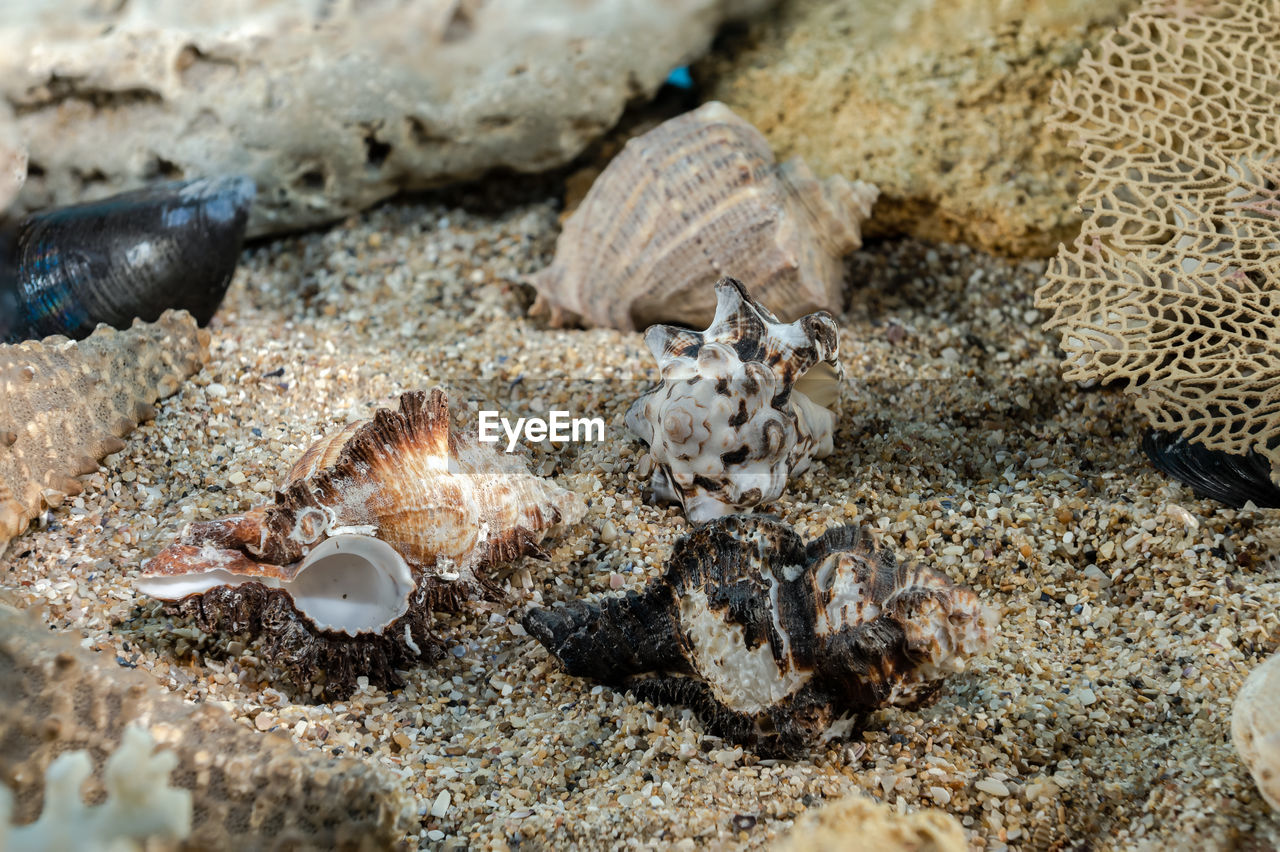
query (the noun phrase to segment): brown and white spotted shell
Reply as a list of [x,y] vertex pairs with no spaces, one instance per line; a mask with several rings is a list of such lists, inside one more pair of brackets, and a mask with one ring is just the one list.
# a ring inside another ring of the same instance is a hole
[[320,688],[329,699],[348,696],[361,674],[383,688],[400,684],[395,671],[439,651],[429,626],[431,610],[457,607],[467,597],[495,592],[483,569],[539,552],[537,545],[554,525],[579,521],[586,509],[576,494],[529,473],[521,460],[457,434],[450,427],[446,394],[439,389],[402,394],[398,411],[380,409],[370,421],[354,423],[307,450],[272,503],[226,519],[189,524],[174,543],[148,562],[138,587],[146,594],[174,603],[179,612],[194,617],[204,630],[266,634],[265,653],[294,676],[303,689]]
[[927,568],[898,563],[891,552],[875,547],[864,530],[850,526],[836,527],[807,543],[777,518],[736,514],[701,526],[677,542],[663,574],[642,591],[527,612],[522,625],[573,674],[629,690],[642,700],[691,706],[713,732],[768,754],[795,754],[813,744],[847,735],[860,716],[887,705],[915,706],[933,697],[946,674],[959,671],[991,642],[995,617],[970,590],[953,585],[944,575]]
[[633,331],[661,321],[698,326],[709,322],[715,310],[710,284],[727,275],[737,278],[787,320],[818,310],[840,311],[843,277],[842,257],[861,246],[861,227],[879,193],[874,186],[836,176],[820,182],[798,158],[778,166],[764,136],[720,102],[710,102],[629,141],[594,183],[576,211],[566,220],[552,265],[530,280],[539,295],[534,312],[549,311],[554,325],[576,322]]
[[[826,402],[834,403],[843,374],[838,359],[838,332],[833,318],[824,312],[809,315],[791,323],[783,323],[747,293],[741,282],[725,278],[716,285],[717,309],[711,325],[702,332],[667,326],[651,326],[644,339],[660,365],[662,382],[638,398],[625,415],[628,427],[647,444],[656,467],[652,486],[659,499],[681,503],[689,520],[696,523],[775,500],[784,492],[788,478],[804,472],[813,460],[832,453],[836,414],[807,395],[810,391]],[[828,368],[821,381],[810,376],[816,366]]]

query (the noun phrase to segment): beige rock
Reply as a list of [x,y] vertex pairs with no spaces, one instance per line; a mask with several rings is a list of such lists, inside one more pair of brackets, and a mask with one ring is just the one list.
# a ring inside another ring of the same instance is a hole
[[109,5],[92,0],[8,4],[0,13],[0,95],[12,106],[31,153],[31,175],[18,201],[24,209],[102,197],[157,178],[245,172],[260,188],[250,229],[251,235],[330,222],[402,190],[471,178],[500,166],[527,173],[566,163],[618,120],[628,100],[653,95],[671,69],[701,55],[721,22],[765,8],[772,0],[393,0],[290,3],[283,0],[224,0],[192,13],[189,5],[150,0]]
[[1051,82],[1059,70],[1071,67],[1137,4],[1132,0],[838,0],[796,0],[756,23],[738,49],[710,59],[698,70],[715,78],[708,95],[723,101],[766,134],[779,160],[801,155],[817,173],[859,178],[880,186],[882,194],[867,230],[872,235],[903,231],[925,239],[958,240],[1005,254],[1046,256],[1078,230],[1081,216],[1075,210],[1078,160],[1065,141],[1044,125]]
[[1231,720],[1232,741],[1243,762],[1252,774],[1259,791],[1273,809],[1280,810],[1280,654],[1276,654],[1258,666],[1248,677],[1236,697]]
[[876,850],[880,852],[966,852],[968,846],[963,829],[955,818],[939,810],[926,810],[900,817],[890,806],[875,801],[861,794],[855,794],[827,805],[800,818],[792,831],[776,846],[777,852],[844,852],[856,849]]
[[11,112],[4,103],[0,102],[0,214],[8,207],[23,185],[27,170],[27,154],[18,133],[17,127]]

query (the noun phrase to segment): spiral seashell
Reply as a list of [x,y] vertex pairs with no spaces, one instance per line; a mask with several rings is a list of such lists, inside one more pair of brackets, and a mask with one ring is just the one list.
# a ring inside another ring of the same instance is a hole
[[875,547],[861,528],[840,526],[807,543],[775,517],[738,515],[711,521],[678,541],[662,575],[642,591],[527,612],[522,624],[571,674],[629,690],[642,700],[691,706],[715,733],[768,754],[796,754],[808,746],[848,734],[859,716],[886,705],[914,706],[933,696],[946,674],[962,670],[966,661],[986,647],[994,631],[994,617],[972,591],[953,585],[944,575],[926,568],[897,563],[892,553]]
[[566,220],[551,266],[530,280],[539,295],[534,312],[549,311],[554,326],[579,320],[588,325],[636,330],[660,321],[699,326],[711,320],[715,310],[710,284],[728,274],[738,278],[789,320],[817,310],[840,311],[844,270],[841,258],[862,245],[860,228],[879,193],[874,186],[836,176],[820,182],[798,158],[778,166],[763,135],[720,102],[710,102],[630,141],[593,184],[577,210]]
[[[785,325],[748,294],[741,282],[726,278],[716,284],[717,313],[704,333],[662,325],[649,328],[644,339],[661,367],[662,382],[638,398],[627,411],[626,425],[647,444],[656,466],[652,485],[658,498],[679,503],[694,524],[779,498],[789,477],[805,472],[813,460],[831,454],[836,414],[812,400],[806,391],[834,403],[843,374],[838,358],[838,333],[834,320],[826,313],[812,314]],[[798,385],[818,365],[828,368],[824,380]]]
[[244,176],[166,183],[96,201],[32,214],[20,221],[0,252],[0,341],[12,342],[58,334],[77,339],[87,336],[100,323],[124,329],[136,318],[152,322],[168,309],[187,309],[202,326],[209,322],[221,301],[236,267],[255,190],[253,182]]
[[133,327],[121,332],[103,325],[85,340],[71,341],[59,336],[0,347],[0,552],[47,506],[59,506],[67,496],[79,494],[83,487],[77,477],[96,470],[100,459],[125,448],[124,439],[139,423],[156,415],[153,403],[176,392],[185,379],[200,369],[208,355],[209,335],[185,312],[169,311],[153,323],[134,322]]
[[520,460],[457,434],[450,429],[447,396],[439,389],[402,394],[398,411],[381,409],[368,421],[352,424],[306,451],[273,502],[222,520],[189,524],[173,544],[147,562],[137,588],[145,594],[174,603],[177,613],[194,618],[203,630],[265,635],[264,654],[289,672],[300,687],[334,701],[351,695],[359,675],[386,689],[402,684],[397,671],[440,653],[430,626],[432,610],[457,608],[467,597],[497,593],[483,569],[527,555],[541,555],[537,545],[554,525],[579,521],[586,509],[578,495],[529,473]]

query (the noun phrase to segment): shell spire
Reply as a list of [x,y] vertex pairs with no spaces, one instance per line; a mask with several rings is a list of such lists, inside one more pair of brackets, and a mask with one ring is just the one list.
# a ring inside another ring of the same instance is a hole
[[[638,398],[625,415],[628,427],[647,445],[657,466],[652,486],[658,498],[681,503],[689,519],[696,523],[779,498],[790,476],[805,472],[813,460],[832,453],[835,413],[809,396],[813,392],[823,403],[834,404],[843,372],[838,359],[838,330],[832,317],[822,311],[785,324],[748,294],[742,283],[726,277],[716,284],[717,309],[710,326],[702,332],[668,326],[652,326],[644,337],[661,370],[662,382]],[[824,379],[815,378],[819,364],[825,367]]]
[[535,312],[549,311],[554,325],[581,321],[589,325],[634,330],[659,322],[701,324],[710,320],[715,309],[709,285],[728,273],[739,277],[787,318],[841,307],[844,273],[843,256],[861,246],[861,227],[879,193],[874,186],[836,176],[820,182],[800,159],[778,166],[763,135],[720,102],[710,102],[631,140],[599,176],[576,211],[566,220],[552,264],[530,280],[538,295]]
[[438,389],[403,394],[397,411],[380,409],[370,421],[352,424],[307,450],[271,503],[225,519],[188,525],[173,544],[147,562],[139,590],[170,602],[206,629],[267,635],[266,654],[288,669],[304,689],[311,689],[323,677],[323,692],[330,699],[349,695],[359,674],[384,687],[401,683],[395,671],[439,652],[430,625],[432,610],[457,608],[468,597],[497,594],[486,568],[541,552],[537,545],[555,525],[580,521],[586,507],[575,494],[529,473],[522,462],[456,433],[450,426],[447,396]]
[[766,753],[795,755],[806,747],[848,733],[858,716],[888,705],[915,706],[933,697],[947,673],[959,671],[991,642],[994,618],[972,591],[954,585],[943,575],[927,568],[898,563],[889,551],[877,548],[860,527],[838,527],[807,543],[775,517],[738,515],[711,521],[678,541],[662,575],[642,591],[550,609],[530,609],[522,623],[570,673],[629,690],[643,700],[692,706],[713,732]]

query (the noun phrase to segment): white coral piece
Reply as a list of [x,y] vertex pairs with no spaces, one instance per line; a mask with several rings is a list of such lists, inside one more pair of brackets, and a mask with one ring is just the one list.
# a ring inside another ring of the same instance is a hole
[[9,825],[13,807],[12,792],[0,786],[0,848],[14,852],[120,852],[142,848],[142,841],[155,836],[180,841],[190,833],[192,820],[192,799],[190,791],[167,787],[168,777],[177,764],[177,756],[171,751],[153,752],[154,741],[144,728],[128,727],[118,748],[106,761],[102,779],[108,795],[104,804],[87,807],[80,796],[81,785],[92,775],[92,762],[86,750],[65,753],[53,761],[45,775],[44,810],[35,822],[21,826]]
[[1054,121],[1081,149],[1085,185],[1079,200],[1088,217],[1075,244],[1061,247],[1036,295],[1036,306],[1053,313],[1044,327],[1061,331],[1065,379],[1088,382],[1122,381],[1156,429],[1181,434],[1214,450],[1243,456],[1253,449],[1280,465],[1280,339],[1277,285],[1280,280],[1280,100],[1274,83],[1280,76],[1280,7],[1269,0],[1212,0],[1189,4],[1150,0],[1053,89]]
[[[832,453],[836,415],[797,388],[796,383],[818,363],[830,365],[834,383],[841,379],[835,321],[824,311],[784,324],[749,296],[739,282],[725,278],[716,285],[717,305],[714,321],[704,333],[667,326],[653,326],[646,332],[646,343],[659,362],[663,382],[640,397],[627,412],[626,423],[648,445],[656,466],[652,484],[658,498],[681,503],[690,522],[700,523],[779,498],[789,477],[806,471],[813,460]],[[836,392],[821,394],[834,400]]]

